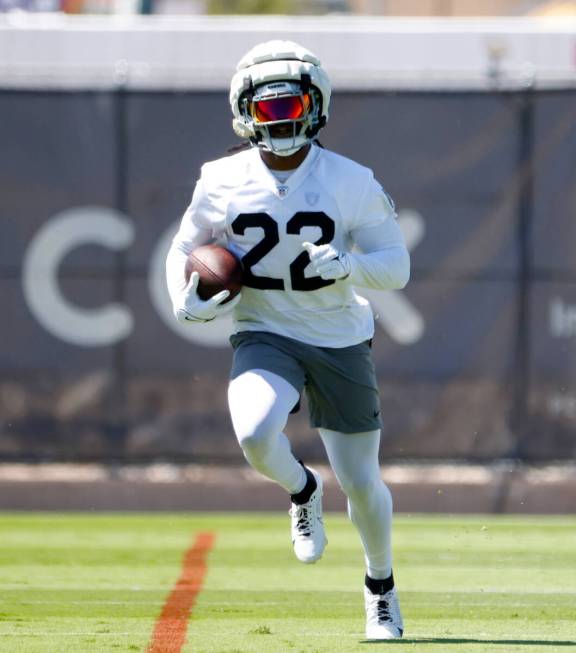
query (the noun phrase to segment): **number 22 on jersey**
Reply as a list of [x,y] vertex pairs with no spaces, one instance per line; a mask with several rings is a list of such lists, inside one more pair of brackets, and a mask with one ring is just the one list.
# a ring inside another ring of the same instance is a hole
[[[252,267],[273,251],[280,242],[282,235],[277,222],[268,214],[264,212],[257,213],[241,213],[234,220],[231,225],[233,233],[240,236],[244,235],[247,229],[258,228],[262,230],[263,238],[242,257],[242,261],[244,269],[243,280],[244,285],[252,288],[264,290],[285,290],[285,285],[283,279],[257,275],[252,272]],[[286,234],[298,235],[304,227],[319,227],[322,235],[313,243],[317,245],[328,244],[333,240],[335,233],[335,222],[323,212],[308,212],[302,211],[294,214],[286,224]],[[297,255],[289,265],[289,271],[292,289],[300,291],[312,291],[335,283],[335,280],[325,280],[318,276],[304,277],[304,271],[310,262],[309,254],[304,251]]]

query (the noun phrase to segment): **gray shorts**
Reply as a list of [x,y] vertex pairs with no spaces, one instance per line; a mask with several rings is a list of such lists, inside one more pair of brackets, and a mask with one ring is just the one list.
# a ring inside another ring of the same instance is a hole
[[328,348],[312,346],[293,339],[266,332],[256,332],[244,331],[231,336],[230,341],[234,350],[231,378],[235,378],[245,372],[255,369],[263,369],[274,373],[288,381],[300,394],[305,387],[309,407],[311,427],[320,427],[346,433],[364,432],[379,429],[381,425],[379,394],[369,341],[343,348]]

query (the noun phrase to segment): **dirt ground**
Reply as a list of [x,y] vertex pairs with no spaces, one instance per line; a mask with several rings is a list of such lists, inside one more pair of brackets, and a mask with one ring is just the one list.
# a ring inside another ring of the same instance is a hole
[[[288,508],[286,495],[282,490],[247,467],[226,467],[206,465],[190,465],[178,466],[168,464],[109,466],[90,464],[7,464],[0,464],[0,510],[9,511],[222,511],[253,510],[274,511]],[[382,476],[392,490],[396,512],[408,513],[494,513],[573,514],[576,509],[576,465],[553,465],[530,467],[502,461],[491,466],[450,464],[406,464],[382,466]],[[325,511],[338,511],[347,509],[345,499],[329,467],[317,466],[325,481],[324,500]]]

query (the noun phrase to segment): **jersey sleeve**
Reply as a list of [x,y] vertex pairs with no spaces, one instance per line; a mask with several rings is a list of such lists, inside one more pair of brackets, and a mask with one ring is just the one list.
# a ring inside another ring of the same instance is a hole
[[410,273],[410,258],[397,220],[393,201],[371,174],[357,217],[355,225],[350,234],[357,251],[350,253],[351,270],[349,278],[354,285],[378,289],[399,289],[404,287],[408,281]]
[[196,184],[191,201],[182,218],[179,230],[174,240],[184,249],[188,249],[187,253],[192,250],[187,248],[190,242],[197,236],[197,231],[202,230],[207,231],[215,237],[214,230],[214,225],[218,223],[218,217],[219,211],[213,200],[213,193],[210,193],[208,185],[202,174]]
[[391,198],[377,181],[371,171],[370,172],[358,208],[353,225],[354,229],[365,227],[370,227],[381,224],[387,220],[396,218],[396,213],[394,203]]

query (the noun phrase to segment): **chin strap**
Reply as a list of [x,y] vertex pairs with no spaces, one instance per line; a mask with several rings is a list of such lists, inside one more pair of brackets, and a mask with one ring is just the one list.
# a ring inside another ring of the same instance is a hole
[[287,157],[291,156],[296,153],[309,143],[305,143],[301,145],[299,145],[289,149],[276,151],[277,150],[271,150],[266,147],[262,148],[270,152],[276,156],[283,157]]

